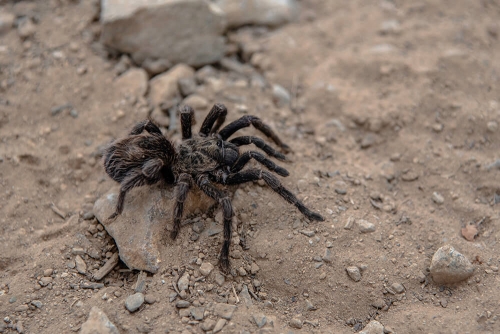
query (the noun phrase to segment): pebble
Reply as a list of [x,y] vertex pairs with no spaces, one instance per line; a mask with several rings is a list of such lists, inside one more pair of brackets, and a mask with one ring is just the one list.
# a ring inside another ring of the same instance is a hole
[[188,308],[190,306],[190,302],[186,300],[180,300],[176,302],[175,306],[178,308]]
[[293,318],[289,323],[290,327],[298,329],[301,329],[303,327],[303,323],[300,319],[296,318]]
[[34,300],[30,302],[32,303],[31,304],[38,308],[42,308],[43,307],[43,303],[39,300]]
[[2,13],[0,13],[0,34],[2,34],[8,31],[13,27],[16,17],[14,14],[6,12],[7,11],[2,11]]
[[313,237],[315,234],[315,232],[310,230],[303,230],[299,231],[300,233],[309,237]]
[[371,320],[363,329],[363,330],[358,333],[362,334],[384,334],[384,326],[379,322],[375,320]]
[[324,256],[323,255],[322,259],[324,262],[331,263],[333,260],[333,253],[331,249],[330,248],[326,248]]
[[77,271],[81,274],[85,274],[87,271],[87,266],[85,262],[81,257],[80,255],[77,255],[75,258],[76,267]]
[[220,332],[227,323],[227,320],[223,319],[219,319],[215,325],[213,329],[213,333],[217,333]]
[[375,232],[376,228],[374,224],[362,219],[357,220],[357,222],[358,225],[361,233],[368,233]]
[[355,221],[353,217],[349,217],[345,225],[344,224],[344,229],[349,230],[352,228],[354,221]]
[[172,64],[169,60],[165,59],[156,59],[154,60],[150,58],[147,58],[141,65],[148,73],[151,76],[167,71],[171,66],[172,68]]
[[372,146],[376,143],[378,138],[375,134],[371,133],[367,133],[362,139],[360,145],[363,150]]
[[190,314],[193,319],[197,321],[199,321],[203,320],[204,316],[205,308],[203,307],[194,307],[190,309]]
[[376,308],[378,309],[382,309],[386,307],[387,305],[385,301],[381,298],[377,298],[371,305]]
[[399,283],[394,283],[391,285],[391,289],[397,293],[399,294],[404,292],[404,290],[405,290],[403,285]]
[[291,100],[291,96],[289,92],[283,87],[275,83],[272,87],[272,91],[273,101],[276,106],[280,108],[289,105]]
[[254,261],[251,266],[251,270],[250,270],[252,275],[255,275],[260,269],[260,268]]
[[238,274],[241,276],[245,276],[247,275],[247,271],[242,267],[239,267],[238,270]]
[[178,288],[180,291],[184,291],[188,289],[189,285],[189,273],[185,272],[183,275],[179,280],[177,284]]
[[200,95],[196,94],[192,94],[185,98],[182,103],[190,106],[195,110],[203,110],[207,108],[209,103],[207,99],[204,97]]
[[204,231],[205,227],[203,222],[201,221],[197,221],[199,222],[195,222],[192,226],[192,230],[196,233],[200,234]]
[[30,307],[26,304],[21,304],[23,305],[20,305],[15,308],[15,312],[24,312],[28,310],[29,308]]
[[493,133],[497,131],[498,129],[498,122],[494,121],[490,121],[487,123],[487,127],[488,131]]
[[443,204],[444,202],[444,197],[440,194],[436,192],[433,192],[432,196],[432,200],[437,204]]
[[260,313],[257,313],[252,315],[253,320],[257,326],[258,328],[262,328],[266,323],[267,322],[267,318],[264,314]]
[[474,268],[468,259],[463,255],[457,251],[450,245],[445,245],[437,250],[433,256],[431,261],[430,272],[435,283],[442,284],[450,284],[462,281],[472,276],[474,271]]
[[11,304],[16,302],[17,301],[17,297],[16,296],[12,296],[9,300],[9,304],[10,302]]
[[76,247],[72,248],[72,254],[75,255],[79,255],[81,256],[85,254],[85,250],[83,248],[79,247]]
[[214,268],[214,267],[211,263],[207,262],[204,262],[200,267],[199,269],[201,274],[204,276],[208,276],[212,271]]
[[155,297],[151,295],[146,295],[145,298],[145,302],[148,304],[153,304],[157,301],[156,297]]
[[243,285],[243,287],[239,295],[239,297],[244,303],[247,307],[251,306],[253,303],[250,295],[248,289],[247,285]]
[[51,269],[48,269],[44,270],[44,277],[50,277],[53,273],[53,269],[49,268]]
[[207,319],[200,325],[201,329],[206,332],[209,331],[213,330],[216,324],[216,322],[215,321],[211,319]]
[[25,39],[30,37],[34,35],[37,29],[31,18],[26,17],[18,22],[17,31],[20,38]]
[[356,282],[359,282],[361,279],[361,273],[358,267],[354,266],[350,266],[346,268],[346,270],[350,278]]
[[126,309],[130,312],[134,312],[138,310],[144,302],[145,300],[144,295],[141,293],[136,293],[126,298],[128,299],[126,299],[125,303]]
[[223,285],[225,281],[225,277],[219,272],[216,272],[215,274],[215,278],[214,278],[217,285],[221,286]]
[[306,300],[306,310],[309,311],[313,311],[318,309],[312,304],[312,302],[307,299]]
[[47,286],[48,284],[52,283],[53,280],[52,277],[42,277],[39,282],[39,284],[43,287]]
[[87,321],[82,324],[80,334],[92,334],[96,333],[103,334],[118,334],[119,332],[116,326],[109,320],[107,316],[103,311],[98,308],[94,306],[91,310]]
[[231,319],[236,308],[236,306],[223,303],[217,303],[214,310],[215,314],[222,318],[229,320],[231,320]]

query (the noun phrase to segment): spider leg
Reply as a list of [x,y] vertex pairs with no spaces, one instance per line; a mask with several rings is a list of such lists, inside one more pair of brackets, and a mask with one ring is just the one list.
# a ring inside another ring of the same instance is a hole
[[230,185],[240,184],[242,183],[259,180],[261,179],[284,199],[289,203],[297,207],[299,211],[311,220],[320,221],[324,221],[324,218],[320,215],[308,209],[295,195],[282,185],[276,177],[269,172],[256,169],[249,169],[228,176],[223,184]]
[[127,192],[133,188],[141,186],[147,183],[147,180],[143,174],[135,172],[125,178],[124,178],[121,184],[120,192],[118,198],[115,211],[113,214],[108,217],[107,221],[113,220],[122,213],[124,204],[125,197]]
[[229,252],[231,239],[232,230],[232,218],[234,214],[233,211],[231,202],[227,194],[220,190],[211,183],[206,175],[202,175],[196,179],[197,186],[207,195],[218,202],[222,207],[224,227],[224,239],[222,248],[220,254],[220,266],[222,270],[227,274],[230,270]]
[[148,119],[140,122],[135,125],[129,134],[130,135],[137,135],[141,134],[144,130],[151,134],[157,134],[162,135],[162,132],[154,122]]
[[258,152],[252,151],[247,151],[242,154],[231,168],[231,172],[239,172],[252,158],[259,162],[271,171],[273,171],[282,176],[288,176],[289,172],[284,168],[275,164],[274,162],[268,159],[262,154]]
[[253,144],[257,147],[261,149],[268,155],[276,158],[280,160],[285,161],[286,157],[281,153],[277,151],[272,147],[267,144],[264,140],[258,137],[250,136],[239,136],[229,141],[237,146],[240,146]]
[[209,113],[204,120],[200,129],[200,134],[206,136],[211,133],[217,132],[218,130],[224,122],[226,118],[227,112],[227,108],[222,104],[218,103],[213,106]]
[[246,115],[224,127],[219,133],[224,141],[237,131],[248,126],[252,125],[271,139],[286,152],[290,151],[289,146],[282,142],[272,129],[260,119],[258,117],[250,115]]
[[195,123],[194,114],[194,110],[189,106],[186,105],[181,108],[180,109],[181,118],[182,138],[183,140],[188,139],[192,137],[192,132],[191,128],[193,123]]
[[181,173],[179,179],[176,185],[175,191],[176,191],[175,198],[176,196],[176,201],[173,213],[174,221],[173,231],[171,233],[171,238],[175,240],[180,230],[182,215],[183,215],[184,203],[186,199],[192,184],[192,176],[186,173]]

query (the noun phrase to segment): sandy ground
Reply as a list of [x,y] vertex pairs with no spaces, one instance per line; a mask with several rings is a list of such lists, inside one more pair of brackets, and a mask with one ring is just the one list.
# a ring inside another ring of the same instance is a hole
[[[487,167],[500,158],[500,24],[499,1],[331,1],[305,0],[299,22],[251,37],[266,48],[262,71],[270,83],[278,83],[292,92],[292,108],[274,106],[270,89],[243,86],[230,72],[219,73],[225,89],[208,96],[210,103],[226,103],[230,121],[239,117],[242,103],[253,114],[267,120],[293,149],[286,167],[292,174],[282,182],[311,207],[327,218],[325,222],[308,224],[301,214],[259,183],[245,185],[234,207],[249,249],[238,249],[233,267],[246,269],[247,275],[227,278],[220,287],[215,281],[215,274],[198,281],[190,300],[193,306],[206,307],[205,321],[218,319],[211,310],[214,303],[236,303],[232,287],[238,294],[245,284],[257,297],[249,307],[240,300],[237,309],[222,331],[229,333],[258,332],[254,318],[264,314],[268,320],[261,332],[354,333],[374,318],[383,324],[387,333],[500,333],[499,216],[495,196],[500,196],[500,169]],[[122,135],[136,122],[147,117],[146,101],[127,99],[114,84],[116,60],[104,59],[92,45],[100,25],[92,23],[93,9],[87,1],[0,2],[8,12],[33,16],[37,22],[35,36],[23,41],[14,29],[0,37],[0,317],[0,333],[77,333],[93,305],[101,308],[122,333],[202,333],[198,321],[181,316],[169,298],[173,292],[171,284],[184,267],[195,277],[200,276],[193,257],[216,264],[221,243],[219,235],[191,241],[191,227],[185,227],[176,242],[165,246],[161,271],[147,276],[145,294],[155,297],[155,304],[146,304],[132,314],[124,308],[125,299],[133,293],[139,272],[128,271],[122,263],[101,282],[106,286],[97,290],[78,288],[88,278],[74,270],[75,248],[85,248],[82,256],[91,272],[97,270],[115,249],[112,240],[95,220],[83,220],[97,199],[114,185],[102,168],[99,155],[101,146]],[[451,244],[475,265],[475,275],[460,284],[445,286],[433,283],[427,271],[434,251],[446,244]],[[459,230],[470,222],[479,222],[479,233],[472,242],[464,239]],[[361,234],[357,222],[360,218],[375,224],[375,232]],[[350,265],[362,268],[362,279],[356,283],[345,272]],[[68,103],[73,106],[53,115],[53,108]],[[402,294],[393,291],[394,283],[404,286]],[[63,213],[64,219],[51,210],[53,204]],[[208,112],[208,108],[196,112],[199,120]],[[300,320],[302,329],[290,327]],[[261,269],[252,273],[252,263]],[[256,133],[249,128],[241,133]]]

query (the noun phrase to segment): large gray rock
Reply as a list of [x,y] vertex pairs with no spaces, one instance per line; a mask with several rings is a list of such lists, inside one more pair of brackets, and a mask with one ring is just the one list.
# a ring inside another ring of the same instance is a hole
[[138,64],[142,64],[145,60],[166,59],[174,64],[182,62],[194,66],[199,66],[216,62],[221,59],[224,53],[225,45],[223,34],[226,27],[225,15],[219,8],[208,1],[200,0],[101,0],[101,17],[102,29],[101,40],[103,44],[125,53],[129,53]]
[[[106,222],[107,218],[114,212],[119,191],[119,187],[115,187],[96,201],[93,211],[97,218],[116,242],[121,260],[131,269],[147,271],[154,273],[158,271],[161,260],[160,249],[164,238],[170,239],[168,231],[172,225],[172,214],[175,202],[174,197],[174,188],[170,186],[158,186],[146,186],[133,189],[127,193],[123,212],[113,222]],[[184,206],[184,215],[193,214],[197,207],[204,213],[214,202],[198,191],[191,191]]]
[[468,259],[449,245],[445,245],[437,250],[433,256],[430,268],[430,272],[434,281],[439,284],[450,284],[462,281],[473,275],[474,268]]
[[215,0],[215,4],[217,4],[227,16],[228,26],[233,28],[251,24],[252,25],[278,26],[291,21],[296,18],[298,11],[297,0]]
[[119,334],[117,327],[110,321],[104,312],[97,307],[93,306],[91,310],[89,316],[88,320],[84,323],[83,323],[81,327],[80,334]]

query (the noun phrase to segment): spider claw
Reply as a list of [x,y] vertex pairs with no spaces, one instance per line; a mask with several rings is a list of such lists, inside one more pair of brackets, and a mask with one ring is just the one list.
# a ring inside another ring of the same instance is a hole
[[289,172],[284,168],[279,166],[278,165],[274,171],[281,176],[285,177],[289,176]]
[[319,214],[314,212],[310,212],[307,216],[309,219],[316,221],[323,221],[325,220],[324,217],[323,217]]
[[175,230],[171,232],[170,235],[171,239],[175,240],[176,239],[178,235],[178,231],[175,231]]
[[115,212],[107,218],[105,222],[106,223],[112,223],[115,219],[116,221],[117,216],[119,215],[118,212]]
[[226,257],[222,258],[220,258],[219,262],[219,266],[222,272],[227,275],[228,274],[230,273],[231,269],[231,267],[229,259]]

